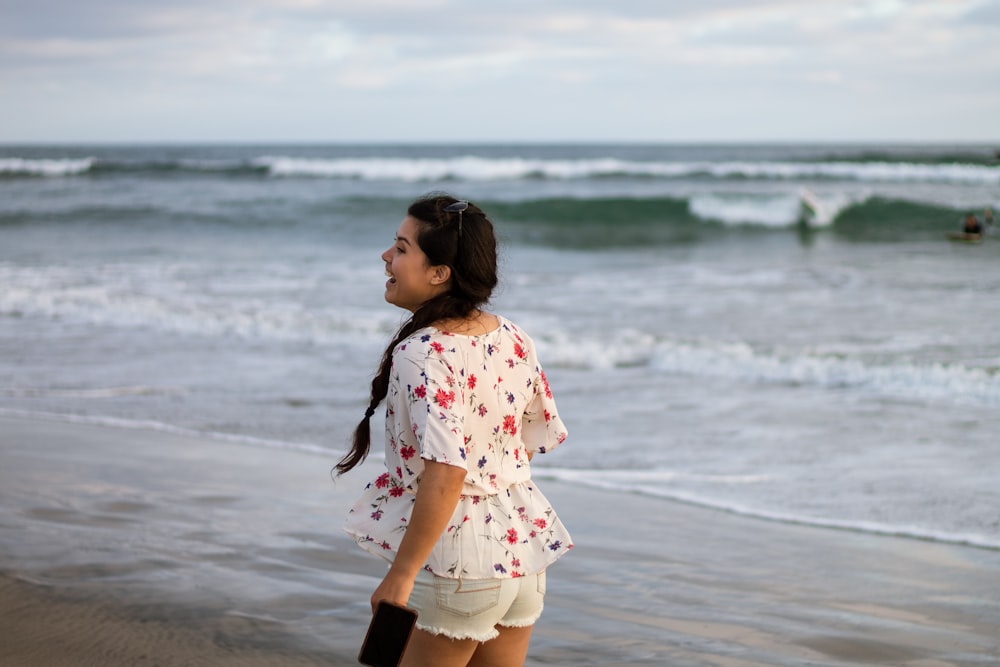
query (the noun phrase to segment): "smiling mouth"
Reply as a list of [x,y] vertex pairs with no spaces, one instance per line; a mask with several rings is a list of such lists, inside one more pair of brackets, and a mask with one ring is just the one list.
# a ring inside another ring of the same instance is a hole
[[389,279],[386,284],[395,284],[396,280],[393,275],[387,270],[386,269],[385,274]]

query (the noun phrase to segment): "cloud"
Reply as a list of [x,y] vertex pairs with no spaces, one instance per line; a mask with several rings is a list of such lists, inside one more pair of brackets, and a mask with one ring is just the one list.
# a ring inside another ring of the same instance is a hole
[[[831,0],[577,1],[480,3],[469,0],[371,0],[363,3],[313,0],[97,0],[86,2],[0,0],[0,83],[13,101],[0,110],[0,139],[63,137],[68,126],[83,139],[149,133],[148,138],[209,138],[208,132],[249,132],[254,136],[216,138],[268,139],[295,138],[427,140],[449,137],[484,140],[531,139],[836,138],[969,137],[996,138],[999,128],[981,119],[1000,113],[994,94],[1000,59],[1000,13],[995,2],[976,0]],[[55,107],[65,107],[73,119],[62,122]]]

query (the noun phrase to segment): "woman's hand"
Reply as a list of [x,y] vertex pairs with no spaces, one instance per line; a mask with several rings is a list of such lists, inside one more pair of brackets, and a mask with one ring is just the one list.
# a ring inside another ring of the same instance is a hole
[[371,603],[373,615],[379,602],[382,600],[401,606],[406,606],[410,595],[414,586],[414,579],[401,574],[397,574],[390,570],[374,592],[371,597]]

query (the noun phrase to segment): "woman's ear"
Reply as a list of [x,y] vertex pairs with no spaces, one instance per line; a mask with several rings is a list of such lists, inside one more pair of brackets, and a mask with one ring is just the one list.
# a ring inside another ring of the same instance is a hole
[[445,284],[450,280],[451,274],[451,268],[447,265],[439,265],[432,267],[433,271],[431,278],[431,284],[436,286]]

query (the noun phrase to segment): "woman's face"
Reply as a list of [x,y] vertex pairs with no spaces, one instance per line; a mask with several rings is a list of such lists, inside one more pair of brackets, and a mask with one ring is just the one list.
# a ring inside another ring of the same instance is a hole
[[390,277],[386,283],[385,300],[393,305],[413,312],[422,304],[438,294],[447,290],[450,277],[450,269],[446,266],[432,266],[417,242],[418,231],[420,223],[413,217],[407,216],[398,228],[393,245],[381,254],[381,258],[386,264],[386,274]]

